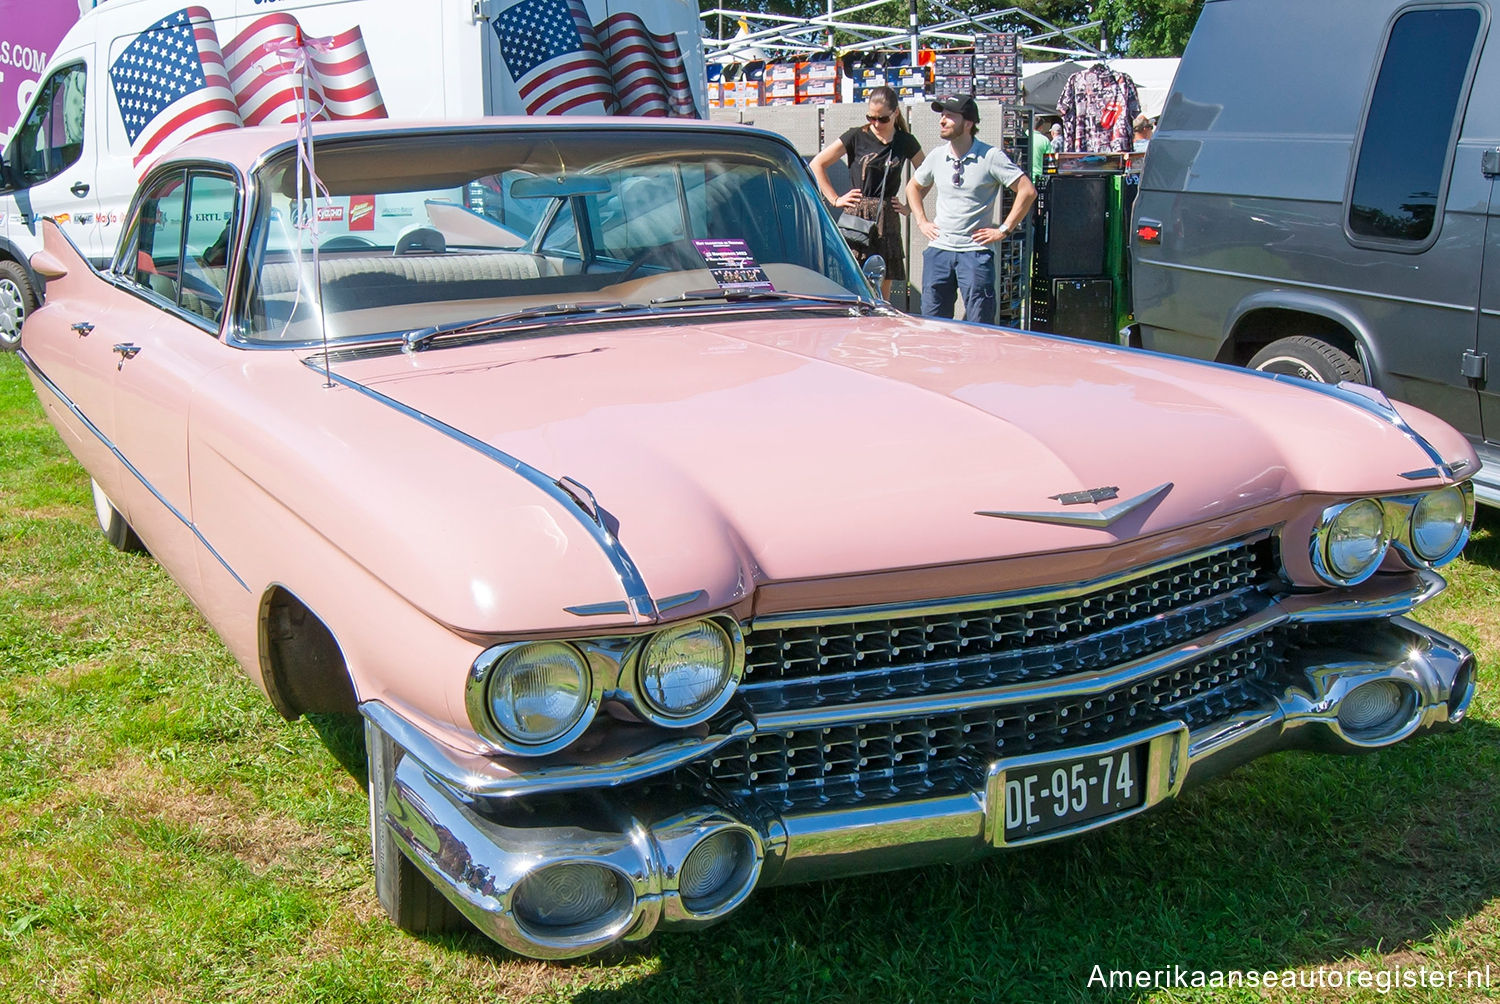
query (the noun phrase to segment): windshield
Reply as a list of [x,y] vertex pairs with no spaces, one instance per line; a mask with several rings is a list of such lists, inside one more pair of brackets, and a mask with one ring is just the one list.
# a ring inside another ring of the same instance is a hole
[[[249,281],[241,335],[256,342],[305,343],[322,338],[347,339],[447,324],[544,307],[599,304],[644,304],[708,290],[869,298],[870,289],[812,188],[796,153],[765,137],[690,130],[610,128],[590,134],[542,130],[415,136],[317,144],[315,169],[329,196],[298,199],[294,153],[285,154],[259,172],[260,195],[248,258]],[[311,249],[316,242],[320,283],[314,281]]]

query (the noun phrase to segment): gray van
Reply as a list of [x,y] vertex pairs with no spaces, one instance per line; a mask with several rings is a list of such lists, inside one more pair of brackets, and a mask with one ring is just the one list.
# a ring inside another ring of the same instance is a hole
[[1384,0],[1208,0],[1188,46],[1146,159],[1133,225],[1134,306],[1143,347],[1328,381],[1360,380],[1443,418],[1470,436],[1486,464],[1474,482],[1479,500],[1500,506],[1500,186],[1500,38],[1488,42],[1499,0],[1428,2]]

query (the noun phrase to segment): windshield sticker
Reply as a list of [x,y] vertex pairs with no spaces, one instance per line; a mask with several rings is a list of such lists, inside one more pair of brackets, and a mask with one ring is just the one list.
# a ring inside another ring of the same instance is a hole
[[744,239],[693,239],[693,244],[708,266],[717,285],[722,289],[775,290],[764,269],[759,266]]

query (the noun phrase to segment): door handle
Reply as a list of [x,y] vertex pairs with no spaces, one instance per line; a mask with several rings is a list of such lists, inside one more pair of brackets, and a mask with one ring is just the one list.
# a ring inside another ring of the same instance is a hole
[[1500,174],[1500,149],[1492,149],[1482,152],[1481,167],[1482,174],[1486,177],[1494,177]]
[[69,190],[77,197],[82,198],[86,196],[90,190],[90,186],[86,183],[80,181],[74,183]]
[[90,323],[85,321],[72,323],[71,328],[81,337],[85,337],[91,333],[95,326]]
[[140,351],[139,346],[129,343],[118,343],[113,346],[113,351],[120,355],[120,360],[117,366],[117,371],[123,369],[123,363],[127,360],[134,358]]

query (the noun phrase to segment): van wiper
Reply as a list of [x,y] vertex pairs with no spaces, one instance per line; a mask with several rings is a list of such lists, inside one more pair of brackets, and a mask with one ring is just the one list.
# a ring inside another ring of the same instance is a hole
[[435,338],[446,335],[483,329],[525,320],[648,309],[646,304],[611,301],[596,301],[579,303],[561,303],[522,309],[488,317],[410,330],[402,335],[403,351],[414,352],[426,348]]
[[723,289],[715,288],[684,292],[677,296],[657,298],[650,301],[650,306],[718,300],[734,303],[744,302],[781,301],[809,302],[855,309],[865,313],[877,309],[878,305],[868,300],[855,296],[834,296],[794,293],[761,289]]

